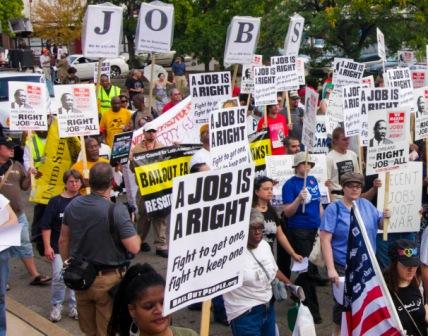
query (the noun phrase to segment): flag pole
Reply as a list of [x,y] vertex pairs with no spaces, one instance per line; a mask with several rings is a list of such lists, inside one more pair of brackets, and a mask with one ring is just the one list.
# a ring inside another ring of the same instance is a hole
[[374,271],[377,276],[379,283],[381,289],[386,300],[387,305],[392,318],[400,330],[403,336],[404,334],[404,330],[400,320],[391,296],[386,284],[379,265],[372,247],[363,221],[358,208],[356,201],[353,201],[352,207],[354,211],[355,217],[366,245],[368,253],[374,269]]
[[[307,166],[308,156],[308,151],[306,147],[305,150],[305,161],[304,166],[305,164],[304,181],[303,188],[306,189],[307,183],[307,175],[308,175],[306,167]],[[304,199],[302,206],[302,212],[304,215],[305,211],[306,199],[305,201]]]

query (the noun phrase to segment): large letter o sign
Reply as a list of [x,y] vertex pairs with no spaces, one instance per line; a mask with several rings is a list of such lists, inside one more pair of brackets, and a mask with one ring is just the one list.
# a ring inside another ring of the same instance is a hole
[[[145,22],[148,28],[149,28],[154,31],[160,31],[164,29],[166,27],[167,23],[167,15],[162,11],[158,9],[152,9],[146,14],[145,18]],[[159,12],[160,18],[160,23],[158,28],[157,29],[153,27],[153,20],[154,12]]]

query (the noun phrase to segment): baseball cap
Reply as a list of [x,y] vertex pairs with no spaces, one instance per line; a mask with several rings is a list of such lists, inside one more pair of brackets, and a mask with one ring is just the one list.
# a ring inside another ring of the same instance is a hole
[[0,137],[0,145],[4,145],[10,148],[14,148],[15,147],[15,143],[13,142],[12,138],[8,137]]
[[353,172],[347,172],[340,177],[340,184],[342,187],[347,184],[351,182],[359,183],[362,185],[364,185],[364,176],[361,174]]
[[150,125],[150,123],[145,123],[147,124],[143,125],[143,131],[147,132],[150,131],[157,131],[157,129],[153,126]]
[[405,239],[399,239],[392,243],[391,247],[389,249],[388,253],[392,261],[397,261],[405,266],[410,267],[417,267],[420,265],[419,254],[419,250],[416,243],[412,241]]
[[300,97],[297,92],[298,91],[291,91],[290,94],[290,99],[295,99],[300,98]]
[[315,166],[315,162],[312,159],[310,154],[307,154],[307,158],[305,152],[300,152],[294,155],[294,163],[292,168],[295,168],[302,163],[303,163],[306,161],[314,167]]

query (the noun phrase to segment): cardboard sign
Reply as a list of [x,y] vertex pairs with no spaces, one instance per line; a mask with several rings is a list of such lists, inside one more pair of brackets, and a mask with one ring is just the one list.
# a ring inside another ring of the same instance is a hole
[[59,134],[61,138],[65,137],[93,135],[99,135],[99,127],[98,112],[95,91],[95,86],[92,84],[76,84],[74,85],[58,85],[54,87],[55,98],[53,111],[57,113],[59,128]]
[[336,70],[333,74],[333,84],[335,89],[338,90],[345,86],[356,84],[360,84],[362,78],[364,73],[365,65],[362,63],[355,62],[351,60],[342,60],[337,63],[335,68]]
[[426,70],[411,70],[411,77],[414,89],[420,88],[426,86],[428,86],[428,71]]
[[[179,103],[149,123],[148,123],[152,128],[157,130],[157,140],[166,146],[172,146],[175,142],[193,144],[200,144],[200,138],[199,131],[200,125],[196,124],[192,107],[191,97],[189,96]],[[139,128],[133,132],[132,147],[141,142],[144,138],[143,128]]]
[[224,65],[239,64],[250,64],[252,60],[257,44],[259,34],[260,22],[260,18],[234,16],[228,28],[224,56]]
[[164,3],[160,1],[154,1],[150,3],[141,3],[137,26],[135,39],[136,49],[137,52],[170,52],[173,38],[174,20],[174,5]]
[[10,130],[15,131],[37,131],[35,130],[45,131],[48,129],[47,120],[47,114],[48,108],[47,104],[48,100],[47,88],[45,83],[11,82],[8,82],[8,90],[10,109],[10,113],[8,122]]
[[214,111],[211,111],[209,125],[210,133],[210,152],[211,162],[210,167],[217,169],[232,167],[236,167],[245,164],[251,163],[249,145],[246,130],[246,117],[247,111],[246,107],[236,107],[234,108],[226,108]]
[[375,87],[375,83],[373,75],[368,76],[364,77],[361,80],[361,84],[366,87],[370,88],[374,88]]
[[414,102],[416,114],[415,127],[415,140],[419,140],[423,139],[428,138],[428,87],[425,87],[414,90]]
[[327,154],[330,150],[328,146],[329,141],[326,126],[326,116],[324,115],[317,115],[316,118],[316,125],[315,142],[312,149],[309,153],[316,154]]
[[128,162],[130,150],[131,150],[132,139],[133,131],[128,131],[130,132],[125,132],[114,135],[113,143],[111,151],[110,165],[114,166],[118,164],[125,164]]
[[[105,75],[108,77],[108,78],[110,82],[111,75],[111,71],[110,62],[108,61],[103,61],[102,63],[101,61],[100,72],[100,76]],[[98,62],[94,63],[92,63],[94,68],[94,83],[97,83],[98,77]]]
[[408,162],[409,152],[408,137],[409,139],[409,126],[410,112],[408,107],[404,107],[390,110],[373,110],[368,113],[368,123],[370,139],[368,143],[367,154],[367,175],[372,175],[378,173],[406,167]]
[[376,28],[377,41],[378,53],[379,58],[384,61],[386,60],[386,51],[385,44],[384,35],[379,28]]
[[274,66],[276,71],[276,80],[275,78],[277,92],[284,91],[297,90],[299,87],[299,82],[298,75],[296,67],[296,56],[275,56],[271,58],[271,66]]
[[[422,162],[409,162],[406,169],[400,169],[390,172],[390,181],[388,201],[386,206],[391,212],[391,217],[389,221],[388,233],[403,232],[419,232],[420,228],[420,210],[422,202]],[[385,174],[380,174],[379,177],[382,182],[382,187],[378,189],[377,208],[382,212],[384,208],[385,178]]]
[[201,125],[207,123],[211,111],[218,109],[218,101],[230,99],[232,93],[231,84],[231,75],[228,71],[226,72],[204,73],[193,74],[189,75],[189,81],[190,93],[192,100],[194,112],[194,120],[197,125]]
[[303,35],[304,24],[305,20],[303,17],[296,13],[290,18],[290,22],[289,24],[287,33],[284,44],[285,55],[290,56],[296,56],[298,55],[302,37]]
[[344,120],[343,109],[343,95],[342,91],[334,90],[330,94],[328,101],[326,115],[326,123],[327,133],[331,135],[334,129],[338,127],[342,124]]
[[361,92],[360,103],[361,107],[360,122],[360,146],[368,146],[369,137],[369,133],[370,129],[368,125],[368,114],[372,111],[380,110],[385,109],[392,109],[398,107],[401,101],[400,89],[396,88],[376,88],[372,89],[368,88],[363,88],[359,91]]
[[120,48],[120,43],[122,39],[122,24],[123,8],[120,6],[116,6],[109,4],[103,4],[101,5],[89,5],[86,12],[83,22],[82,33],[82,44],[83,56],[92,58],[97,57],[113,58],[119,56]]
[[413,84],[412,82],[409,68],[399,68],[397,69],[392,69],[386,70],[386,80],[389,87],[397,88],[401,88],[400,94],[401,92],[401,100],[400,105],[407,105],[412,106],[413,102]]
[[305,99],[305,111],[303,120],[302,135],[301,143],[306,147],[308,151],[312,151],[315,143],[316,123],[316,115],[318,103],[318,93],[310,88],[306,88]]
[[256,106],[271,105],[277,103],[276,78],[276,71],[274,66],[263,66],[261,67],[254,68],[255,77],[254,82],[254,98]]
[[180,177],[174,179],[172,201],[169,241],[169,254],[166,281],[163,316],[166,316],[193,303],[201,302],[232,290],[242,285],[243,278],[242,259],[244,251],[247,247],[249,223],[254,175],[254,168],[249,165],[239,167],[203,172]]
[[405,66],[410,65],[416,63],[415,53],[412,51],[405,50],[401,50],[397,52],[398,56],[398,65],[401,66]]
[[305,66],[304,59],[302,58],[297,57],[296,60],[296,69],[298,76],[298,84],[301,85],[305,85]]
[[251,63],[247,65],[243,65],[242,71],[241,86],[241,93],[248,94],[252,94],[254,91],[254,68],[263,65],[262,60],[262,55],[253,55],[253,59]]
[[272,149],[271,142],[268,129],[266,129],[259,132],[254,133],[248,136],[248,140],[250,145],[251,157],[252,161],[255,166],[255,171],[257,176],[265,175],[266,165],[266,158],[272,155]]
[[345,86],[343,89],[343,108],[344,122],[345,136],[350,137],[355,135],[359,135],[361,131],[361,117],[360,119],[361,111],[361,91],[362,87],[359,85],[354,85],[350,86]]

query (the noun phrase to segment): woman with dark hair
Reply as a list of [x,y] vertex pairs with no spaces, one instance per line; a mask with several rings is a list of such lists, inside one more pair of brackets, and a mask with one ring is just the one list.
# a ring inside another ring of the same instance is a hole
[[405,331],[407,336],[427,336],[428,307],[420,290],[420,282],[417,276],[417,271],[420,264],[418,249],[417,245],[411,240],[401,239],[394,242],[388,252],[392,263],[384,272],[384,277],[402,325]]
[[136,264],[129,268],[121,282],[115,294],[112,313],[108,328],[108,336],[164,336],[195,336],[198,334],[190,329],[176,327],[170,326],[171,320],[170,316],[162,316],[165,287],[165,279],[151,267],[148,263],[142,264]]
[[164,73],[163,74],[162,72],[158,74],[158,78],[155,83],[154,91],[155,97],[155,108],[158,114],[162,114],[163,108],[163,107],[169,100],[167,92],[167,87],[168,85],[172,85],[172,83],[167,80]]
[[74,291],[66,287],[62,278],[62,273],[63,261],[59,252],[58,240],[60,235],[63,215],[66,206],[76,197],[80,195],[79,191],[83,184],[83,177],[78,170],[69,169],[63,174],[63,181],[65,185],[65,191],[49,200],[40,223],[40,227],[42,233],[44,248],[44,255],[52,264],[52,275],[51,304],[52,306],[49,319],[53,322],[57,322],[61,320],[62,306],[66,296],[68,301],[69,309],[69,317],[76,319],[78,318],[75,295]]

